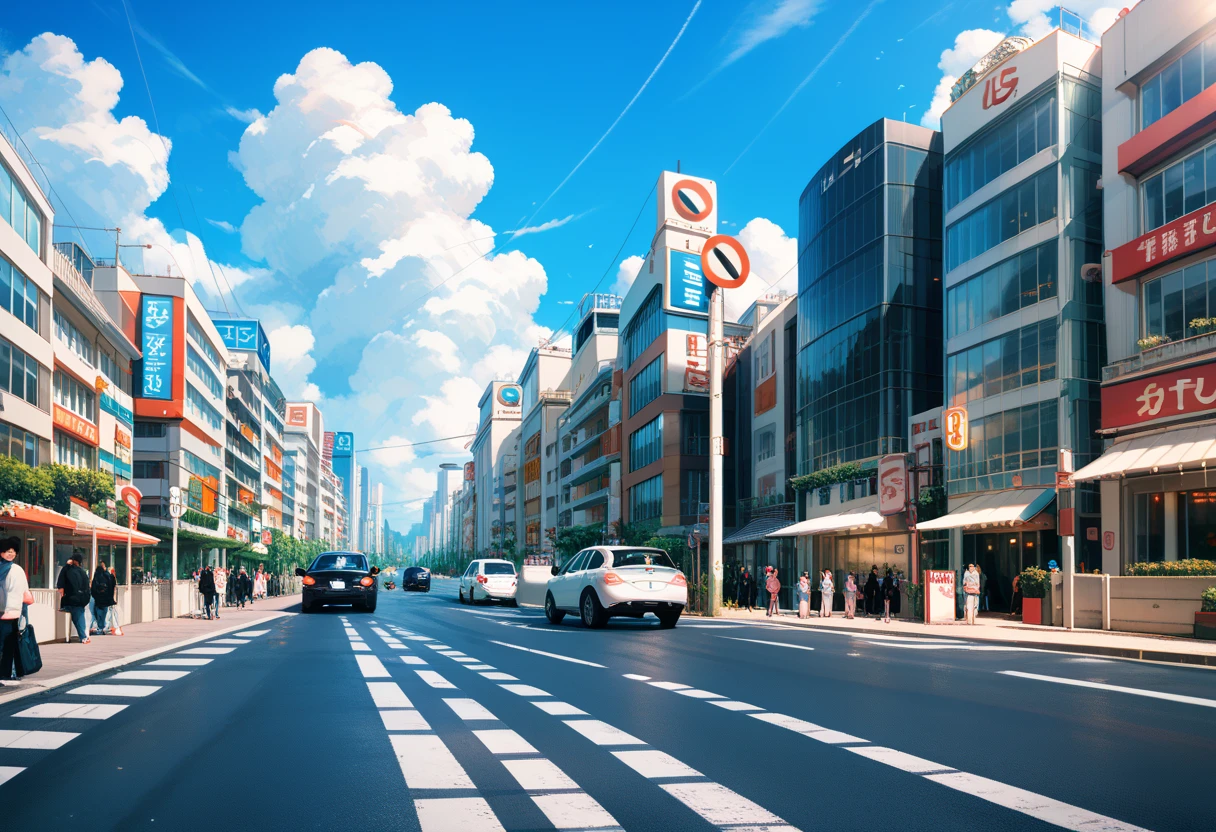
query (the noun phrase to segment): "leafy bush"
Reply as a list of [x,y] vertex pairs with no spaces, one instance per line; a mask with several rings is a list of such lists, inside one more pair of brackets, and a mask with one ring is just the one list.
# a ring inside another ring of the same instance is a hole
[[15,500],[36,505],[49,506],[54,490],[54,483],[47,468],[34,468],[17,459],[0,455],[0,501]]
[[1024,598],[1044,598],[1050,577],[1048,572],[1038,567],[1031,566],[1023,570],[1020,574],[1020,584]]
[[591,524],[569,527],[558,530],[555,548],[558,553],[563,556],[563,560],[590,546],[598,545],[603,541],[604,524]]
[[866,476],[860,463],[849,462],[836,465],[815,471],[809,474],[793,477],[788,480],[795,490],[802,491],[813,490],[839,483],[862,479]]
[[1142,562],[1130,564],[1125,572],[1129,576],[1216,576],[1216,561],[1197,559],[1184,559],[1176,561]]
[[1216,612],[1216,587],[1208,587],[1201,595],[1202,606],[1201,609],[1204,612]]

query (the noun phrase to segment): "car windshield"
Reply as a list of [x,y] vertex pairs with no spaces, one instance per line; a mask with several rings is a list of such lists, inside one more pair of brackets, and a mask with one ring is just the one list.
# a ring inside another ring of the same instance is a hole
[[515,575],[515,569],[513,563],[484,563],[483,574],[488,575]]
[[640,566],[657,566],[675,569],[677,568],[667,553],[661,550],[641,549],[628,549],[626,550],[614,550],[613,555],[613,567]]
[[333,570],[364,571],[368,570],[366,558],[362,555],[346,553],[326,553],[317,557],[309,571]]

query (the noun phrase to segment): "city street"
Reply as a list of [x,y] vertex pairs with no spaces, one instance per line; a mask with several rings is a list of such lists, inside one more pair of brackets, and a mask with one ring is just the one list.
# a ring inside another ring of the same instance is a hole
[[604,630],[590,631],[571,618],[554,628],[534,609],[459,606],[454,581],[437,580],[431,594],[382,593],[375,614],[340,608],[275,620],[0,706],[0,791],[6,828],[178,829],[711,829],[978,829],[1176,830],[1210,828],[1209,767],[1195,763],[1216,746],[1216,678],[1210,670],[1092,658],[963,641],[796,629],[779,625],[684,618],[675,630],[659,630],[655,620],[614,619]]

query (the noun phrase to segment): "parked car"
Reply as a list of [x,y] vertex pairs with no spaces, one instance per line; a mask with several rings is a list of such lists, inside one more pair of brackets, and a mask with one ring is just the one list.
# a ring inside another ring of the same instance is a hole
[[460,603],[472,603],[496,601],[512,606],[516,606],[517,575],[514,563],[503,559],[479,559],[471,562],[461,577],[458,592]]
[[377,567],[369,567],[366,556],[360,553],[342,552],[326,552],[318,555],[307,569],[297,568],[296,575],[302,578],[302,593],[301,612],[310,613],[325,605],[349,604],[358,610],[373,612],[377,607],[378,590],[375,577],[380,571]]
[[418,590],[418,591],[429,592],[431,584],[431,574],[429,568],[414,566],[403,569],[401,584],[403,591]]
[[603,627],[612,616],[640,617],[654,612],[663,628],[674,628],[687,602],[687,583],[684,575],[664,550],[643,547],[597,546],[579,552],[561,568],[553,567],[545,600],[545,614],[552,624],[560,624],[567,613],[579,615],[584,625],[590,628]]

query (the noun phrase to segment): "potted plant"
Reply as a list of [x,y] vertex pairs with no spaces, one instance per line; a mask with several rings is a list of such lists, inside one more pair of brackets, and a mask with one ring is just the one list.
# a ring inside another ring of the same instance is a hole
[[1194,628],[1194,637],[1198,639],[1216,640],[1216,587],[1210,587],[1201,594],[1202,603],[1201,610],[1195,613]]
[[1142,351],[1154,348],[1171,341],[1170,337],[1165,335],[1150,335],[1144,338],[1138,339],[1137,344]]
[[1023,606],[1022,619],[1024,623],[1038,625],[1042,624],[1042,603],[1046,593],[1048,582],[1050,577],[1048,572],[1040,568],[1032,566],[1023,570],[1020,574],[1020,584],[1023,595]]

